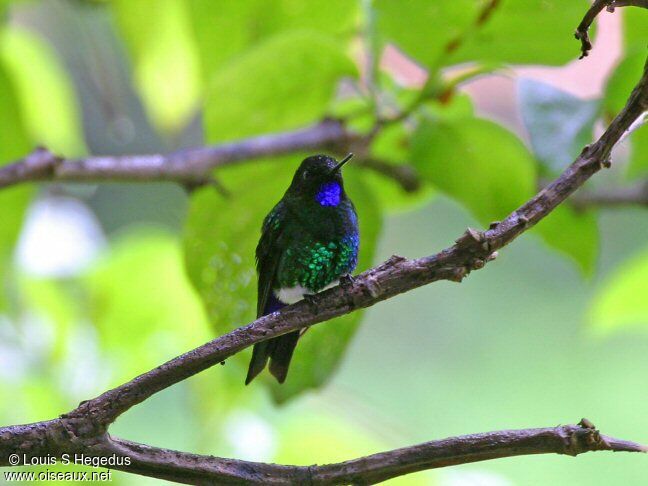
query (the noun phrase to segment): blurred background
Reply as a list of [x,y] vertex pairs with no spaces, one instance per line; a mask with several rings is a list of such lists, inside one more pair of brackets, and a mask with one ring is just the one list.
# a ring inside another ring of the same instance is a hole
[[[362,241],[360,271],[393,255],[426,256],[449,246],[468,226],[480,228],[502,218],[568,165],[619,111],[642,70],[647,45],[648,12],[634,7],[601,14],[595,27],[593,53],[581,61],[573,32],[589,6],[587,1],[532,0],[431,2],[424,0],[313,0],[221,0],[0,1],[0,8],[0,163],[18,160],[39,144],[71,159],[93,154],[162,153],[181,148],[303,127],[329,116],[343,118],[350,128],[365,134],[379,118],[403,117],[380,132],[364,156],[416,173],[420,188],[406,191],[396,181],[357,164],[346,169],[347,190],[360,211]],[[600,196],[648,185],[648,128],[631,133],[614,152],[613,169],[597,174],[584,190],[589,198],[567,203],[461,284],[439,282],[310,330],[299,345],[286,384],[280,388],[265,378],[243,386],[250,350],[161,393],[128,412],[110,428],[113,435],[161,447],[243,459],[307,465],[337,461],[444,437],[502,429],[553,426],[588,418],[606,434],[648,444],[648,207],[637,200],[613,205]],[[189,192],[175,183],[29,184],[0,191],[0,425],[9,425],[53,418],[95,395],[254,318],[256,287],[252,257],[262,219],[282,194],[304,153],[245,163],[215,172],[229,197],[208,186]],[[638,455],[596,453],[573,458],[553,455],[504,459],[420,473],[392,480],[388,484],[462,486],[646,484],[648,462]],[[161,481],[114,472],[114,484],[153,484]]]

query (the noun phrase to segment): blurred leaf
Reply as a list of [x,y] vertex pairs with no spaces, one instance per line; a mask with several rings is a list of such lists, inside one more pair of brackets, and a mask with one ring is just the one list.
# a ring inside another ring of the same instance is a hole
[[52,358],[59,360],[64,357],[66,347],[69,343],[70,335],[74,322],[79,319],[79,307],[74,294],[64,282],[48,279],[40,279],[23,276],[20,280],[20,290],[21,296],[25,301],[25,306],[35,313],[52,322],[55,331]]
[[645,53],[645,48],[629,50],[627,54],[618,64],[614,69],[608,79],[603,99],[604,107],[605,111],[610,118],[618,114],[625,105],[634,87],[642,76],[644,64],[646,60]]
[[[428,202],[435,195],[431,185],[421,181],[420,187],[414,192],[406,192],[399,183],[385,175],[379,174],[367,168],[364,172],[363,177],[374,193],[381,207],[386,210],[392,212],[411,210]],[[387,161],[393,165],[411,169],[412,173],[417,177],[416,170],[407,163],[408,159],[410,132],[405,125],[400,123],[391,125],[382,130],[374,140],[371,146],[371,155],[383,161]]]
[[[219,172],[220,179],[233,195],[226,199],[211,188],[199,189],[192,194],[187,222],[185,227],[184,252],[188,275],[198,292],[206,309],[208,317],[217,334],[221,335],[254,319],[256,306],[256,284],[254,254],[262,222],[267,213],[280,198],[290,182],[295,162],[288,167],[278,166],[270,162],[257,163],[235,168],[228,168]],[[253,188],[250,184],[252,180],[257,181]]]
[[643,178],[648,177],[648,126],[645,124],[630,135],[631,149],[631,157],[628,169],[628,176],[632,178]]
[[[9,79],[2,63],[0,61],[0,166],[26,155],[30,149],[30,145],[18,106],[16,92]],[[27,184],[10,188],[6,188],[0,191],[0,211],[2,222],[0,226],[0,277],[5,285],[9,276],[8,263],[17,237],[23,222],[25,211],[33,192],[33,188]],[[0,308],[5,307],[7,294],[3,284],[0,290]]]
[[[571,34],[589,5],[585,0],[567,3],[557,0],[511,0],[498,3],[490,18],[481,26],[474,25],[485,3],[474,0],[456,0],[452,2],[432,2],[425,0],[413,0],[406,3],[398,0],[376,0],[376,7],[379,28],[387,42],[391,41],[417,60],[429,66],[436,66],[443,57],[442,64],[454,64],[467,61],[491,61],[518,64],[561,64],[578,57],[578,47]],[[459,38],[464,39],[457,49],[449,55],[443,53],[446,44]]]
[[466,117],[423,121],[418,128],[412,140],[411,161],[423,178],[431,182],[435,187],[461,202],[484,224],[504,217],[533,194],[535,182],[535,171],[532,157],[519,139],[505,128],[487,120]]
[[474,0],[455,0],[451,2],[432,2],[428,0],[410,0],[405,3],[400,0],[375,0],[375,7],[377,27],[385,42],[393,42],[407,54],[413,56],[416,60],[428,65],[433,65],[441,55],[447,43],[463,33],[474,21],[479,11],[479,3]]
[[[220,176],[233,195],[227,200],[211,189],[198,190],[192,197],[185,237],[185,256],[188,272],[204,303],[210,320],[218,336],[254,320],[256,305],[256,280],[254,254],[260,233],[260,226],[265,216],[286,190],[299,160],[291,156],[292,163],[262,162],[220,171]],[[307,389],[321,385],[336,367],[360,319],[360,313],[338,318],[338,322],[312,328],[301,340],[295,354],[293,368],[286,383],[280,387],[272,385],[274,398],[281,402]],[[362,182],[363,173],[356,173],[351,169],[344,173],[347,190],[357,207],[360,222],[361,240],[359,269],[364,269],[371,264],[380,223],[380,214],[372,194]],[[240,365],[240,382],[244,380],[244,370],[250,358],[249,353],[241,353],[232,359]],[[273,382],[265,373],[260,379],[268,384]]]
[[297,32],[278,36],[248,52],[219,72],[212,81],[207,97],[205,111],[205,121],[207,137],[210,141],[227,140],[272,131],[296,128],[320,119],[325,113],[331,101],[338,82],[342,76],[356,74],[353,63],[336,42],[322,35],[305,32]]
[[[580,21],[589,4],[588,0],[581,0],[566,2],[559,0],[508,0],[498,2],[491,17],[481,28],[473,29],[474,33],[469,35],[466,41],[451,57],[452,62],[479,61],[493,61],[514,64],[540,64],[559,65],[577,59],[579,54],[578,45],[572,35],[575,27]],[[474,2],[482,4],[486,2]]]
[[306,2],[291,0],[251,0],[236,2],[217,0],[190,0],[189,4],[199,52],[202,61],[203,73],[207,81],[211,80],[218,68],[235,58],[247,49],[273,35],[287,30],[300,29],[316,31],[341,38],[350,38],[353,33],[353,25],[356,20],[359,2],[344,0],[314,0]]
[[590,322],[594,329],[604,332],[609,332],[625,327],[641,326],[648,330],[648,299],[646,299],[646,282],[648,282],[648,247],[641,252],[623,263],[605,281],[594,297],[590,311]]
[[78,156],[85,152],[79,109],[71,80],[54,51],[43,39],[19,27],[10,27],[0,32],[0,55],[15,85],[25,124],[35,142],[44,145],[56,153],[71,157]]
[[200,87],[201,82],[200,63],[191,28],[191,21],[188,7],[185,2],[174,0],[114,0],[111,4],[113,8],[118,27],[129,50],[134,67],[135,80],[145,106],[154,124],[166,132],[176,132],[183,128],[196,111],[201,94]]
[[573,259],[579,266],[584,275],[591,275],[594,271],[599,249],[599,233],[596,212],[578,212],[566,204],[562,204],[540,222],[532,231],[540,235],[547,244]]
[[593,126],[598,114],[600,104],[596,101],[586,101],[545,83],[529,79],[521,79],[518,83],[518,95],[522,118],[530,138],[533,151],[536,157],[549,174],[557,174],[574,161],[584,146],[591,142]]
[[[628,97],[642,75],[645,61],[645,48],[640,49],[631,49],[627,55],[619,64],[610,77],[605,90],[604,100],[605,111],[610,118],[618,114],[625,105]],[[631,147],[631,152],[627,175],[631,178],[645,177],[648,173],[648,128],[644,125],[630,134],[626,141]]]
[[624,40],[627,47],[632,48],[639,48],[645,51],[647,42],[646,36],[646,32],[648,32],[648,16],[645,11],[640,8],[622,8],[616,10],[617,14],[619,11],[623,17],[623,26]]
[[120,238],[86,278],[89,295],[90,314],[98,329],[100,342],[116,369],[115,382],[129,378],[204,342],[208,336],[206,322],[201,306],[184,274],[180,249],[174,237],[160,231],[140,229]]

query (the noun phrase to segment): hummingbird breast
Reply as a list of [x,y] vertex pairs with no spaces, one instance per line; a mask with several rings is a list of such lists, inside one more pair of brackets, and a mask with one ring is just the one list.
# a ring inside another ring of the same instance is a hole
[[287,244],[280,259],[277,275],[277,284],[274,290],[275,296],[282,302],[288,304],[302,299],[304,294],[312,294],[335,285],[341,276],[351,273],[356,267],[358,254],[359,240],[357,217],[351,201],[345,200],[338,206],[327,211],[318,211],[306,218],[300,218],[300,223],[294,225],[287,239]]

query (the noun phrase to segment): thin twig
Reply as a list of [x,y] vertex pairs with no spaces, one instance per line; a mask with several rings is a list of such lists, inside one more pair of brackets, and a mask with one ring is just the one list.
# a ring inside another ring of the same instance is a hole
[[595,0],[576,29],[575,34],[576,39],[581,40],[581,55],[578,59],[582,59],[587,56],[592,47],[588,32],[591,25],[596,18],[604,8],[613,13],[616,7],[621,7],[634,6],[644,8],[648,8],[648,0]]

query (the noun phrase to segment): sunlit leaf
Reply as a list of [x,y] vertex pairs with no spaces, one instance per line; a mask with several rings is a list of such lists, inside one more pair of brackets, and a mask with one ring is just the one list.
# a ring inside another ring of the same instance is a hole
[[353,33],[353,25],[356,21],[359,2],[346,0],[315,0],[306,2],[291,0],[249,0],[237,2],[218,0],[190,0],[189,4],[199,52],[202,62],[204,76],[208,82],[223,64],[234,59],[247,49],[283,31],[298,29],[317,31],[343,39],[349,39]]
[[[232,195],[227,200],[209,188],[197,191],[192,197],[185,239],[185,256],[188,272],[204,303],[210,320],[217,334],[223,334],[254,319],[256,306],[256,276],[254,268],[254,254],[263,218],[284,193],[300,160],[289,163],[283,161],[258,162],[252,165],[226,170],[219,173]],[[360,319],[360,313],[340,318],[337,322],[311,329],[301,340],[295,353],[293,368],[286,382],[280,387],[271,385],[275,400],[282,401],[309,388],[320,386],[337,366]],[[357,207],[360,222],[361,240],[359,269],[368,267],[371,263],[381,220],[379,210],[371,193],[362,182],[362,171],[350,169],[345,172],[347,191]],[[242,353],[232,359],[240,365],[240,382],[244,381],[244,372],[250,357],[249,353]],[[258,378],[269,385],[273,380],[265,374]]]
[[532,157],[519,139],[505,128],[487,120],[466,117],[454,119],[425,120],[421,123],[412,140],[411,161],[422,177],[432,183],[435,187],[464,204],[483,224],[502,218],[533,194],[535,181],[535,171]]
[[[589,6],[588,0],[564,2],[560,0],[508,0],[498,2],[489,20],[480,28],[471,28],[474,34],[469,33],[465,43],[451,56],[452,62],[479,61],[496,61],[514,64],[540,64],[559,65],[578,58],[579,47],[573,36],[574,29]],[[488,2],[473,2],[483,5]]]
[[[423,64],[437,66],[469,61],[493,61],[517,64],[562,64],[577,57],[578,47],[571,34],[589,5],[585,0],[566,3],[558,0],[512,0],[504,2],[497,2],[490,16],[483,25],[476,26],[482,7],[489,3],[472,0],[462,0],[450,2],[432,2],[425,0],[416,0],[405,2],[397,0],[376,0],[376,8],[379,28],[387,42],[393,42],[400,48]],[[453,45],[451,54],[443,52],[451,41]]]
[[0,54],[14,82],[25,124],[35,142],[44,145],[56,153],[71,157],[81,155],[85,150],[79,108],[71,81],[52,48],[41,38],[24,29],[17,27],[9,27],[0,32]]
[[[16,159],[25,156],[30,149],[30,143],[23,122],[19,108],[16,91],[9,79],[2,63],[0,63],[0,165],[12,162]],[[7,264],[17,237],[23,222],[26,207],[33,193],[33,189],[26,185],[0,190],[0,213],[2,217],[2,223],[0,227],[0,278],[3,284],[0,294],[0,307],[5,306],[7,293],[4,287],[9,276]]]
[[615,15],[623,15],[623,30],[625,45],[629,48],[639,48],[645,51],[646,45],[646,32],[648,32],[648,16],[645,11],[640,8],[623,8],[615,10]]
[[224,140],[272,131],[296,128],[321,119],[330,103],[338,82],[342,76],[355,74],[356,70],[352,62],[336,42],[322,35],[305,32],[299,32],[279,36],[253,49],[219,72],[212,81],[206,101],[205,118],[207,137],[210,141]]
[[[642,75],[645,61],[645,47],[640,49],[630,49],[629,53],[619,64],[613,72],[609,79],[605,89],[604,104],[608,118],[618,114],[625,105],[630,94]],[[648,128],[644,125],[630,134],[626,141],[630,146],[630,161],[628,167],[627,175],[631,178],[645,177],[648,173]]]
[[140,229],[120,238],[109,252],[86,277],[89,299],[90,314],[99,332],[99,340],[103,349],[107,350],[107,358],[115,368],[115,381],[131,377],[135,373],[145,371],[161,362],[204,342],[207,338],[205,319],[201,306],[184,274],[180,247],[174,237],[158,231]]
[[644,329],[648,329],[648,299],[646,299],[646,284],[648,280],[648,248],[623,263],[608,277],[594,297],[590,311],[590,322],[595,329],[604,332],[608,332],[623,328],[640,326]]
[[[365,180],[371,187],[382,208],[388,211],[398,212],[413,209],[428,202],[435,195],[431,185],[421,180],[419,188],[412,192],[407,192],[398,181],[387,176],[367,168],[363,176]],[[413,179],[421,179],[417,174],[416,169],[408,164],[409,142],[412,134],[404,124],[394,124],[384,129],[374,140],[371,147],[371,155],[383,163],[402,168],[407,173],[412,175]]]
[[591,142],[594,122],[598,114],[598,102],[583,100],[548,84],[529,79],[521,79],[518,83],[518,95],[522,117],[529,136],[534,154],[549,174],[555,174],[560,172],[574,160],[586,144]]
[[631,157],[628,169],[628,176],[632,178],[644,178],[648,176],[648,126],[644,125],[630,135],[631,149]]
[[167,132],[176,132],[184,126],[197,109],[201,93],[200,63],[192,32],[189,12],[186,3],[176,0],[116,0],[111,2],[121,34],[129,50],[133,64],[135,81],[150,117],[156,126]]
[[646,58],[645,53],[645,48],[639,49],[630,49],[627,54],[617,65],[608,79],[603,99],[604,107],[609,117],[615,116],[625,105],[633,89],[641,77]]
[[435,64],[441,55],[447,43],[458,36],[473,23],[479,8],[479,3],[474,0],[457,0],[450,2],[433,2],[426,0],[410,0],[405,3],[400,0],[375,0],[376,25],[385,42],[392,42],[406,53],[412,56],[418,61],[428,65]]

